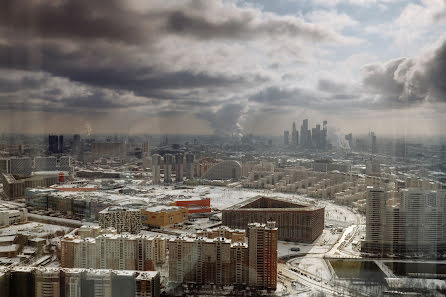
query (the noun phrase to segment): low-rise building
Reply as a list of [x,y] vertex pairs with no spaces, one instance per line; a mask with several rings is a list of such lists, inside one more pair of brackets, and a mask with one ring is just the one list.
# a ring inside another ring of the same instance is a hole
[[170,206],[156,206],[147,208],[141,210],[141,221],[143,225],[154,227],[161,227],[170,225],[184,222],[184,221],[188,220],[188,212],[187,208],[182,207]]

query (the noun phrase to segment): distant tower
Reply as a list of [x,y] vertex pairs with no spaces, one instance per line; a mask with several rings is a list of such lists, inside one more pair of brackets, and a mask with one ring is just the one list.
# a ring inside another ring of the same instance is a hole
[[325,119],[323,122],[323,129],[321,133],[321,139],[322,149],[326,149],[327,147],[327,134],[328,136],[327,122]]
[[301,145],[305,147],[306,146],[308,145],[308,119],[304,119],[302,124],[301,127],[301,134],[300,132],[301,142],[300,140]]
[[58,153],[63,153],[64,151],[64,142],[63,135],[59,135],[58,142]]
[[194,177],[194,154],[190,152],[189,152],[185,154],[186,163],[187,173],[187,178],[189,179],[193,179]]
[[376,153],[377,151],[377,147],[376,136],[374,132],[372,132],[370,133],[371,141],[371,151],[372,153]]
[[48,152],[53,153],[58,153],[58,147],[59,145],[58,140],[58,136],[56,135],[49,135],[48,138]]
[[155,154],[153,155],[152,156],[152,183],[155,184],[159,184],[160,182],[160,173],[161,157],[159,154]]
[[284,132],[284,145],[289,145],[289,132],[290,131],[286,130]]
[[183,154],[176,154],[175,158],[176,180],[178,182],[183,182],[184,171],[183,169],[184,163],[184,158]]
[[172,181],[172,177],[171,179],[172,174],[173,158],[174,157],[170,154],[165,154],[164,157],[164,183],[171,183]]

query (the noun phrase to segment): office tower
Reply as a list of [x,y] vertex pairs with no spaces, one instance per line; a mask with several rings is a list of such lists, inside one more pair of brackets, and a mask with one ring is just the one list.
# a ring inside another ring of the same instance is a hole
[[56,171],[57,169],[57,158],[55,157],[37,157],[35,158],[34,159],[34,171]]
[[292,145],[297,145],[298,141],[298,139],[296,139],[297,133],[296,126],[295,122],[293,122],[292,127],[292,132],[291,139],[292,139],[291,141]]
[[51,153],[58,153],[59,151],[58,146],[59,148],[58,136],[56,135],[49,135],[48,138],[48,151]]
[[304,119],[302,124],[301,127],[301,132],[300,134],[301,140],[300,142],[303,147],[309,146],[308,145],[308,119]]
[[327,122],[325,119],[323,122],[323,128],[320,135],[321,135],[321,147],[322,149],[326,149],[327,147],[327,134],[328,136]]
[[187,178],[189,179],[193,179],[194,177],[194,154],[190,152],[189,152],[185,154],[186,163],[187,173]]
[[172,181],[172,177],[171,179],[172,173],[173,159],[173,155],[169,154],[165,154],[164,157],[164,183],[171,183]]
[[112,227],[116,229],[118,233],[126,232],[130,233],[135,234],[139,233],[141,228],[141,214],[139,209],[130,209],[116,206],[105,209],[99,212],[99,224],[103,229],[107,228]]
[[371,147],[370,146],[371,153],[376,153],[377,151],[377,147],[376,136],[374,132],[370,132],[369,137],[370,135],[370,139]]
[[181,182],[183,181],[184,173],[183,166],[184,168],[184,155],[182,154],[176,154],[175,157],[175,164],[176,176],[176,180],[177,182]]
[[314,147],[319,149],[320,147],[321,149],[321,133],[320,126],[318,123],[315,128],[312,128],[312,138],[311,142]]
[[152,155],[152,183],[155,184],[159,184],[160,182],[160,171],[161,161],[161,157],[159,154],[156,154]]
[[58,142],[58,153],[63,153],[64,151],[64,140],[63,135],[59,135]]
[[284,145],[289,145],[289,132],[290,131],[286,130],[284,132]]
[[277,229],[274,222],[269,221],[267,224],[251,223],[248,226],[248,232],[249,266],[250,267],[249,274],[249,285],[255,287],[275,290],[277,285]]

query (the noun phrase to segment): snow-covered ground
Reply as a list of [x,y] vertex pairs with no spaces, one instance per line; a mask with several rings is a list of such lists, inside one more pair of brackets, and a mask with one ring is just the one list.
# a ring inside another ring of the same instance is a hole
[[71,229],[71,228],[55,225],[41,223],[33,222],[29,222],[23,224],[13,225],[0,229],[0,235],[5,234],[15,234],[20,233],[32,237],[45,237],[58,231],[63,231],[67,234]]

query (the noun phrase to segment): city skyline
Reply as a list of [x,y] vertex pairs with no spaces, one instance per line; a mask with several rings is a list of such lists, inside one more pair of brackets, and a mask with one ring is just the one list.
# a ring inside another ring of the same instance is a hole
[[35,133],[83,133],[87,126],[95,133],[212,134],[222,135],[245,134],[282,135],[289,122],[308,119],[326,120],[342,134],[374,131],[380,135],[444,135],[446,89],[443,82],[446,51],[445,27],[446,5],[443,0],[401,1],[375,0],[300,1],[286,0],[278,2],[242,0],[138,1],[43,1],[35,2],[6,0],[0,6],[0,132]]

